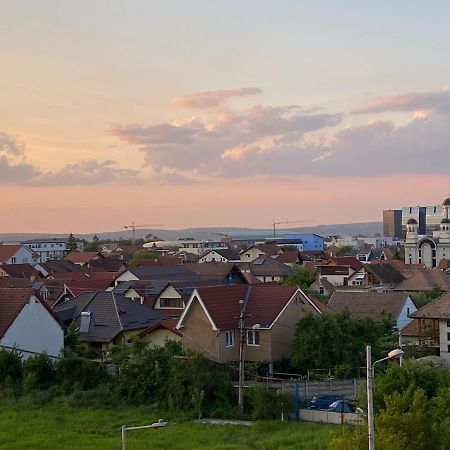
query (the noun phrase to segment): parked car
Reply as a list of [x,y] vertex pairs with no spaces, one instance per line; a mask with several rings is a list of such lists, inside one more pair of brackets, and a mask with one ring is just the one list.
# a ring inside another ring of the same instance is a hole
[[340,400],[344,400],[344,398],[340,396],[332,395],[314,395],[309,403],[308,408],[309,409],[314,409],[325,410],[329,408],[332,403],[337,401]]
[[362,413],[363,411],[350,401],[344,399],[342,400],[338,400],[329,405],[327,411],[331,412],[346,413]]

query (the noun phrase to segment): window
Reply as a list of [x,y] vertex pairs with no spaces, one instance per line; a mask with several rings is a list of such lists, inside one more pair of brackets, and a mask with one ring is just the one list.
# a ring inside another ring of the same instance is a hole
[[15,264],[16,262],[16,257],[12,257],[11,260],[11,264]]
[[183,308],[183,304],[182,299],[178,298],[160,298],[160,307],[163,308]]
[[324,294],[324,289],[321,285],[319,288],[319,290],[320,294]]
[[250,346],[257,346],[261,345],[258,343],[260,342],[259,337],[259,331],[257,330],[248,330],[247,333],[247,345]]
[[449,341],[450,343],[450,333],[447,333],[447,341]]
[[230,330],[232,331],[226,331],[225,335],[226,347],[233,347],[234,345],[234,330]]
[[447,323],[447,327],[450,328],[450,320],[448,320]]

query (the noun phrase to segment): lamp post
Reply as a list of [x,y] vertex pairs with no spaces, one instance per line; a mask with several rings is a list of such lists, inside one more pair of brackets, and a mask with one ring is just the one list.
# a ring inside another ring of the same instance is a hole
[[369,446],[369,450],[375,450],[374,433],[373,399],[373,390],[374,370],[374,366],[379,363],[388,360],[399,358],[404,354],[403,350],[399,349],[395,349],[389,352],[387,357],[381,359],[376,361],[372,364],[371,346],[367,344],[366,349],[366,361],[367,383],[367,404],[368,410],[367,414],[368,418],[368,426]]

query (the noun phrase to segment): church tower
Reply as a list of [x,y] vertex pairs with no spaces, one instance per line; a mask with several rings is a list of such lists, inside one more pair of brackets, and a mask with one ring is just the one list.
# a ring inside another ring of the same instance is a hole
[[418,223],[414,218],[410,218],[407,223],[406,237],[405,244],[405,264],[414,264],[418,263],[418,246],[417,248],[418,240]]

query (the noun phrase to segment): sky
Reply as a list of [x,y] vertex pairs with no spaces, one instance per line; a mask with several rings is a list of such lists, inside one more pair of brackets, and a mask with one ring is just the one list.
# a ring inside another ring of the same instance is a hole
[[140,225],[163,224],[166,229],[207,226],[270,227],[273,219],[297,221],[295,226],[382,220],[382,209],[438,204],[450,194],[450,38],[449,2],[271,1],[135,1],[103,0],[51,1],[3,0],[0,5],[0,232],[65,232],[84,233],[119,230],[133,221]]

